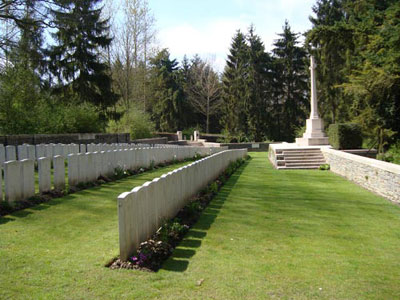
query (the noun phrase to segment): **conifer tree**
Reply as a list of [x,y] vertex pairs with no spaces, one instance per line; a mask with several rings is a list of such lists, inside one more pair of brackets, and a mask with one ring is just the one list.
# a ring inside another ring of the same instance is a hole
[[50,60],[50,69],[58,80],[55,91],[61,94],[65,99],[76,98],[80,103],[85,102],[90,102],[96,105],[103,110],[114,103],[117,99],[115,94],[111,91],[111,79],[108,73],[108,65],[100,60],[99,51],[109,46],[111,42],[108,33],[108,21],[101,19],[101,9],[97,7],[101,0],[82,0],[78,1],[64,0],[54,0],[59,5],[59,9],[51,11],[57,30],[53,35],[56,45],[51,48],[49,52]]
[[334,123],[342,121],[348,118],[351,99],[346,98],[339,86],[344,83],[346,71],[346,59],[352,51],[353,45],[352,32],[346,24],[345,10],[343,6],[344,0],[318,0],[312,9],[316,16],[309,18],[314,27],[306,34],[307,39],[306,43],[312,45],[315,50],[312,50],[316,56],[318,66],[317,71],[318,89],[321,118],[322,116],[327,123]]
[[227,132],[232,136],[245,135],[248,131],[248,98],[247,80],[248,48],[245,35],[238,30],[232,41],[223,75],[223,106],[224,114],[222,120],[222,124]]
[[167,49],[163,49],[151,60],[152,70],[151,68],[152,73],[153,105],[152,115],[157,129],[170,132],[174,132],[182,126],[182,114],[183,92],[182,88],[180,84],[178,63],[175,59],[171,60],[170,55]]
[[255,34],[253,25],[251,26],[247,37],[248,43],[248,72],[247,88],[249,92],[248,107],[248,115],[249,133],[253,141],[261,141],[267,137],[268,133],[268,127],[271,122],[270,117],[268,112],[270,108],[272,95],[271,80],[271,67],[272,61],[270,55],[265,50],[264,45],[259,36]]
[[[292,141],[295,137],[295,133],[296,129],[304,125],[308,108],[308,76],[306,70],[306,53],[304,49],[298,46],[298,34],[292,32],[287,20],[283,28],[283,33],[279,34],[280,38],[275,41],[274,46],[273,53],[275,60],[275,70],[276,84],[275,89],[276,93],[275,95],[277,103],[276,106],[281,107],[281,116],[278,116],[281,120],[280,128],[276,128],[279,134],[274,139],[281,140]],[[283,130],[279,131],[281,127]]]

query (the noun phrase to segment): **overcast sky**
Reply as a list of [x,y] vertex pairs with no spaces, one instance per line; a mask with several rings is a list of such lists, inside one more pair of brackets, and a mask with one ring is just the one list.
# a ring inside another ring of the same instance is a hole
[[312,13],[311,8],[317,0],[149,0],[149,5],[155,17],[160,47],[169,49],[172,58],[176,58],[180,61],[185,54],[191,57],[197,53],[203,58],[214,60],[215,66],[221,72],[225,64],[225,60],[230,46],[231,40],[237,29],[246,32],[250,24],[254,24],[258,35],[263,39],[267,50],[270,50],[277,33],[281,33],[286,18],[294,32],[303,32],[312,27],[308,18]]

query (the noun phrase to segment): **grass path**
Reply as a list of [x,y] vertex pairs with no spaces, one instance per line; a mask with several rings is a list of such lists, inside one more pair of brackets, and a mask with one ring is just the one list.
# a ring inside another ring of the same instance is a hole
[[230,299],[400,299],[400,293],[400,208],[377,196],[329,172],[315,171],[277,171],[267,162],[266,153],[256,153],[228,182],[206,210],[200,220],[158,273],[121,270],[113,271],[103,267],[106,261],[118,253],[118,235],[116,205],[116,195],[170,170],[173,166],[77,193],[0,219],[0,299]]

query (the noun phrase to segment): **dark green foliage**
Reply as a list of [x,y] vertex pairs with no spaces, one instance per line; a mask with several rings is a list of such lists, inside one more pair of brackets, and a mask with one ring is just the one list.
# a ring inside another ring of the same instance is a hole
[[224,125],[224,134],[229,142],[261,141],[266,140],[293,140],[295,136],[295,130],[305,122],[308,103],[308,94],[306,64],[306,51],[298,45],[298,34],[293,33],[286,21],[284,31],[275,43],[272,56],[266,52],[260,37],[255,34],[253,25],[246,36],[239,31],[234,36],[223,77],[224,99],[222,124]]
[[317,61],[317,75],[319,98],[320,113],[326,122],[331,123],[335,123],[345,120],[349,115],[349,99],[343,94],[343,90],[337,87],[345,81],[344,71],[347,67],[347,60],[348,56],[353,50],[352,32],[346,24],[346,18],[342,0],[318,0],[312,9],[316,16],[309,19],[313,25],[313,29],[307,32],[307,44],[311,44],[316,49],[312,51]]
[[272,103],[273,92],[272,85],[272,59],[266,51],[263,43],[260,37],[255,34],[253,26],[251,26],[247,37],[248,43],[248,79],[247,83],[249,95],[248,108],[248,114],[249,136],[251,141],[259,142],[265,140],[268,134],[268,130],[272,122],[269,104]]
[[341,123],[337,124],[331,124],[328,131],[329,141],[333,148],[342,150],[343,149],[360,149],[362,145],[362,138],[361,129],[360,125],[356,124],[348,123]]
[[397,143],[390,146],[389,150],[385,153],[378,156],[378,159],[388,162],[398,164],[400,165],[400,141],[397,141]]
[[108,47],[112,40],[109,36],[108,31],[108,20],[101,20],[101,9],[96,7],[100,4],[100,0],[84,0],[80,1],[60,0],[55,0],[56,4],[59,4],[59,8],[51,10],[57,30],[53,36],[57,43],[48,53],[50,59],[49,68],[57,80],[57,84],[53,90],[67,101],[69,97],[74,97],[81,103],[88,102],[92,103],[104,110],[109,106],[115,103],[117,99],[116,95],[111,91],[111,79],[108,73],[108,66],[99,59],[99,51]]
[[178,67],[178,61],[170,59],[170,55],[167,49],[162,49],[151,61],[152,85],[153,91],[152,116],[157,129],[162,131],[173,132],[177,131],[182,125],[181,117],[183,113],[183,90],[180,84],[180,73]]
[[246,43],[246,37],[242,32],[238,31],[234,37],[231,46],[223,76],[223,116],[221,121],[225,129],[232,135],[239,135],[244,133],[248,134],[248,89],[246,81],[247,76],[248,52],[248,47]]
[[275,100],[273,105],[274,107],[272,119],[275,125],[272,130],[270,135],[272,140],[286,141],[290,142],[294,140],[295,136],[295,132],[297,128],[304,125],[309,104],[308,91],[308,75],[306,69],[306,53],[304,49],[298,45],[299,34],[293,32],[290,27],[287,20],[283,28],[283,33],[279,34],[280,38],[275,41],[274,46],[273,53],[275,65],[274,72],[275,79],[274,88],[275,92],[274,94]]
[[394,1],[364,0],[360,1],[340,0],[319,0],[313,10],[316,14],[316,18],[311,18],[314,28],[307,33],[307,40],[315,47],[320,66],[320,74],[319,79],[322,96],[322,112],[324,117],[331,116],[327,118],[328,122],[356,122],[362,126],[363,134],[373,141],[373,145],[381,153],[400,136],[400,37],[400,1]]

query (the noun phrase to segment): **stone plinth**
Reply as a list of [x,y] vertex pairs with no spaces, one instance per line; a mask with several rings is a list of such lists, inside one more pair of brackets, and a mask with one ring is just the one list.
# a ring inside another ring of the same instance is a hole
[[307,119],[306,122],[306,132],[304,133],[302,138],[296,138],[296,144],[300,146],[310,146],[325,145],[329,145],[329,141],[325,134],[323,130],[323,120],[318,118],[314,119]]

